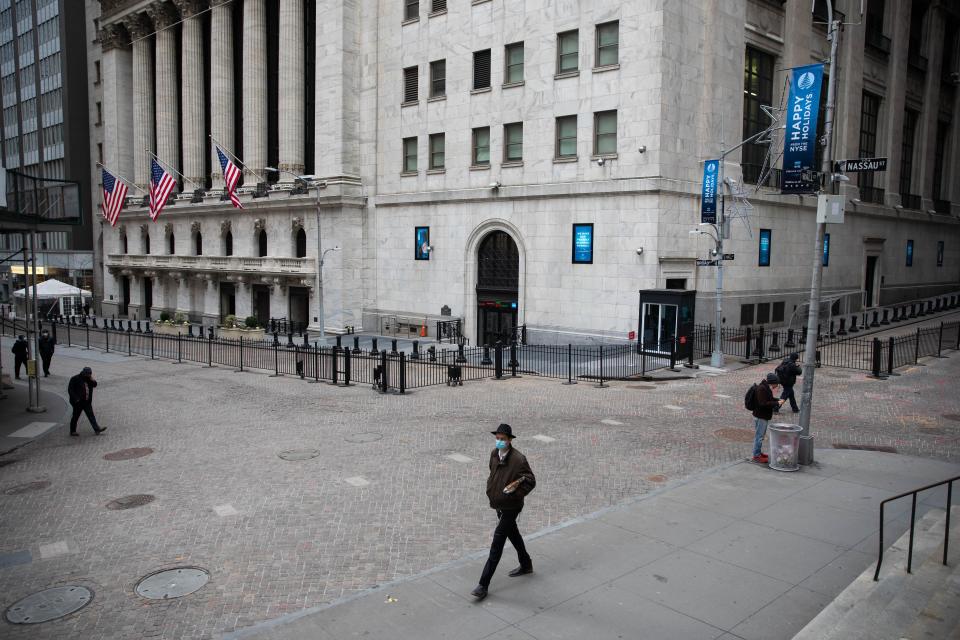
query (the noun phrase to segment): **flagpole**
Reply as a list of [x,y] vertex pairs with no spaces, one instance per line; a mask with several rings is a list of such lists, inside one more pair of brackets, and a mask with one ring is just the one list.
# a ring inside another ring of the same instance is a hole
[[161,165],[161,167],[177,175],[182,178],[184,182],[188,182],[201,189],[205,190],[204,187],[190,179],[169,165],[168,165],[154,153],[148,149],[144,150]]
[[97,162],[96,165],[97,166],[108,171],[116,178],[128,185],[128,187],[132,187],[137,190],[147,195],[149,195],[147,191],[141,188],[131,181],[108,167],[101,162]]
[[262,182],[268,182],[265,178],[250,168],[224,145],[211,134],[208,134],[209,138],[214,142],[216,146],[223,150],[226,153],[239,165],[249,171]]

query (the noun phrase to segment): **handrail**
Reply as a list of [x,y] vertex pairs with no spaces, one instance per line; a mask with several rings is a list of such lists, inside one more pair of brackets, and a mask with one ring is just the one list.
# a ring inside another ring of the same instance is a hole
[[950,532],[950,520],[952,501],[952,486],[953,482],[960,480],[960,475],[954,477],[885,499],[880,503],[879,549],[877,566],[875,571],[874,582],[878,581],[884,550],[883,542],[884,532],[884,508],[886,503],[908,496],[912,496],[910,535],[909,539],[907,573],[911,573],[917,496],[920,492],[947,484],[946,522],[944,536],[944,547],[942,564],[947,566],[949,536]]

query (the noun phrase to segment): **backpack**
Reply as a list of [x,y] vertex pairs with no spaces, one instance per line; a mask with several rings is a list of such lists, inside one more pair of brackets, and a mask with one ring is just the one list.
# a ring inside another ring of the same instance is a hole
[[748,388],[744,398],[744,407],[751,412],[756,410],[758,408],[757,399],[757,391],[758,385],[755,383]]

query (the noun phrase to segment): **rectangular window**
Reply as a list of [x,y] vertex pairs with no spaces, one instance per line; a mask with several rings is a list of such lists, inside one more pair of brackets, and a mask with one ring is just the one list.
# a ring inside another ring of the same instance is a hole
[[101,62],[98,60],[94,61],[95,73],[95,83],[93,84],[99,85],[101,81]]
[[472,134],[472,162],[473,166],[488,166],[490,162],[490,131],[489,127],[483,127],[481,128],[474,128]]
[[594,227],[593,223],[573,224],[572,249],[572,262],[575,264],[593,264],[593,231]]
[[758,325],[766,324],[770,322],[770,303],[758,303],[756,309],[757,310],[756,317],[756,321]]
[[936,257],[937,263],[937,267],[942,267],[944,258],[944,248],[945,244],[942,240],[937,242],[937,252]]
[[557,74],[569,73],[578,71],[578,30],[572,30],[558,34],[557,39]]
[[912,267],[913,263],[914,243],[913,239],[908,239],[906,247],[906,267]]
[[418,137],[403,138],[403,173],[415,173],[418,169]]
[[774,302],[772,308],[772,316],[771,321],[774,323],[782,323],[785,318],[785,302],[780,301],[778,302]]
[[432,0],[431,7],[431,13],[435,13],[446,12],[447,8],[447,0]]
[[96,125],[102,125],[102,102],[96,102],[96,115],[97,113]]
[[509,44],[505,48],[505,67],[504,84],[513,84],[523,82],[524,78],[524,42]]
[[403,103],[405,104],[418,102],[418,67],[416,66],[404,68],[404,84]]
[[419,18],[419,0],[404,0],[404,20],[411,20]]
[[[772,104],[773,94],[774,56],[748,46],[746,50],[744,76],[743,139],[751,138],[770,125],[770,118],[762,111],[761,106]],[[744,145],[742,155],[742,172],[744,182],[755,184],[760,174],[768,149],[767,145],[749,143]]]
[[[861,122],[859,140],[859,158],[870,158],[875,157],[877,145],[877,137],[880,102],[880,97],[863,91],[861,109]],[[883,203],[883,190],[874,188],[874,172],[863,172],[858,174],[858,183],[861,193],[861,198],[868,202]]]
[[740,326],[750,326],[754,324],[754,304],[741,304],[741,311]]
[[594,119],[594,155],[608,155],[617,153],[617,110],[597,112]]
[[614,65],[618,63],[618,49],[619,41],[618,30],[619,25],[618,21],[614,21],[596,26],[596,59],[595,66],[601,67],[603,66]]
[[760,229],[759,240],[759,258],[758,265],[762,267],[770,266],[771,252],[771,230],[767,229]]
[[521,162],[523,158],[523,123],[511,123],[504,125],[504,162]]
[[433,170],[441,170],[445,168],[445,133],[438,133],[436,134],[431,134],[429,138],[430,155],[429,168]]
[[487,50],[478,51],[474,53],[473,64],[473,90],[477,90],[490,88],[491,84],[491,75],[490,70],[491,52],[488,48]]
[[[948,200],[948,197],[944,197],[943,186],[944,165],[946,154],[946,146],[949,140],[949,123],[940,121],[937,126],[937,136],[935,144],[933,171],[933,189],[932,194],[936,205],[938,200]],[[940,214],[945,212],[935,206]]]
[[415,260],[430,260],[430,255],[429,234],[430,228],[427,226],[419,226],[415,228]]
[[577,115],[556,118],[556,148],[555,152],[557,158],[575,158],[577,155]]
[[913,166],[913,158],[916,127],[918,122],[919,116],[918,112],[907,108],[904,113],[903,130],[901,145],[901,157],[899,193],[903,196],[912,193],[911,188],[911,181]]
[[445,79],[445,60],[438,60],[430,63],[430,97],[432,98],[445,96],[445,90],[446,86]]
[[826,233],[824,236],[823,253],[822,262],[822,266],[825,267],[829,266],[830,242],[830,234]]

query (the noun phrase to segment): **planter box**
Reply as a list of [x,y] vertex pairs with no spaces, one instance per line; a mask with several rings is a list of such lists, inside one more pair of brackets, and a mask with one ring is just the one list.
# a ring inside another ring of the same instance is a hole
[[176,335],[178,334],[187,335],[189,330],[187,325],[168,325],[160,323],[152,324],[152,329],[154,333],[162,335]]
[[264,339],[264,332],[262,329],[230,328],[218,327],[216,333],[219,338],[231,340],[238,340],[242,337],[246,341],[259,341]]

